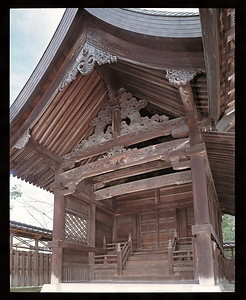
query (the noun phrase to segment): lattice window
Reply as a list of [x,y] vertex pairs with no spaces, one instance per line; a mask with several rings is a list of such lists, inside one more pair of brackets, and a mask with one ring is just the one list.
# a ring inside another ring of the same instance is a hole
[[65,224],[64,233],[65,239],[77,242],[87,243],[87,226],[88,222],[87,219],[81,218],[83,217],[76,216],[72,214],[66,212],[65,215]]

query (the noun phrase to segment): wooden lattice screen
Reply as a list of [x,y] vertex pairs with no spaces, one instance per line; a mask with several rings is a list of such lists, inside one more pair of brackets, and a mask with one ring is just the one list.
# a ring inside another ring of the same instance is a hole
[[72,241],[84,243],[87,243],[87,235],[88,229],[87,231],[88,223],[87,219],[83,218],[67,212],[65,214],[65,222],[64,233],[65,239]]

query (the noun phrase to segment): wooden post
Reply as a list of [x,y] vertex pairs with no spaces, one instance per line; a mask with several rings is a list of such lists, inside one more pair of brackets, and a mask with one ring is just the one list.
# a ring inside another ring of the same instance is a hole
[[60,183],[61,179],[60,173],[62,172],[62,169],[57,169],[55,176],[55,181],[52,187],[54,194],[54,207],[53,230],[53,242],[55,242],[55,246],[52,247],[52,252],[51,275],[51,284],[57,284],[62,282],[63,257],[63,250],[59,242],[64,240],[65,213],[65,198],[62,191],[62,187]]
[[130,255],[132,255],[132,238],[130,233],[128,239],[128,240],[130,247]]
[[[166,76],[170,82],[177,86],[181,97],[186,114],[189,131],[190,146],[195,146],[201,144],[203,140],[198,125],[198,114],[194,100],[192,89],[189,81],[193,79],[197,72],[193,70],[187,70],[167,69],[167,74]],[[205,169],[205,165],[204,152],[192,153],[190,163],[191,167],[192,179],[193,199],[195,223],[197,225],[201,225],[210,224],[207,188],[207,179]],[[196,237],[194,257],[196,261],[195,268],[196,266],[195,274],[197,273],[200,285],[215,285],[215,276],[213,262],[213,253],[211,237],[211,232],[204,231],[196,233]]]
[[[96,223],[96,205],[92,204],[90,207],[90,245],[94,247],[95,247],[95,241]],[[95,264],[95,252],[90,252],[89,251],[88,256],[90,267],[90,279],[93,280],[94,280],[95,276],[94,266]]]
[[117,275],[123,275],[122,260],[122,253],[120,243],[118,243],[117,246]]
[[120,110],[118,106],[117,106],[113,108],[112,113],[112,127],[113,137],[115,138],[120,135],[120,132],[121,128],[120,130],[121,120],[121,114]]
[[10,287],[12,286],[13,270],[13,233],[11,233],[10,236]]
[[107,250],[106,240],[106,236],[104,236],[103,239],[103,249],[106,250]]
[[173,259],[173,252],[172,243],[171,239],[169,239],[168,246],[168,264],[169,274],[174,274]]
[[33,263],[34,261],[34,274],[33,272],[34,278],[34,285],[37,286],[38,286],[38,280],[39,282],[38,274],[39,276],[38,271],[38,261],[39,259],[38,254],[39,256],[38,249],[38,237],[35,237],[35,246],[34,259]]

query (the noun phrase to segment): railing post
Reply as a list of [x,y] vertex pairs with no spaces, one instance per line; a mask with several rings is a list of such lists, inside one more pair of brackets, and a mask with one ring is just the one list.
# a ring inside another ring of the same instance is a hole
[[104,236],[103,239],[103,249],[106,250],[107,249],[106,242],[106,236]]
[[173,259],[173,251],[172,244],[172,240],[170,239],[168,243],[168,262],[169,274],[174,274]]
[[128,239],[130,250],[130,255],[132,255],[132,238],[130,233]]
[[123,275],[122,260],[122,253],[120,243],[118,243],[117,246],[117,275]]

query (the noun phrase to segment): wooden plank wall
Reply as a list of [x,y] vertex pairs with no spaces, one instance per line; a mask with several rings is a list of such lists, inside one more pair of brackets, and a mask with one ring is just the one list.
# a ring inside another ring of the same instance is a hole
[[104,235],[106,237],[106,241],[107,243],[111,243],[112,242],[113,230],[113,221],[114,223],[113,216],[110,214],[109,214],[97,207],[96,214],[96,229],[95,246],[101,248],[103,247],[103,239]]
[[187,216],[188,236],[192,236],[191,230],[191,226],[194,225],[194,215],[192,199],[192,186],[189,182],[189,184],[178,185],[152,190],[145,191],[119,196],[115,200],[115,210],[116,214],[115,219],[115,234],[114,241],[120,241],[127,240],[129,233],[132,233],[133,248],[146,247],[144,248],[157,247],[166,248],[169,240],[174,236],[174,231],[177,227],[176,213],[175,208],[187,208]]
[[38,265],[35,269],[35,252],[28,251],[24,251],[12,250],[12,269],[10,274],[11,278],[11,287],[35,286],[40,286],[44,284],[50,283],[51,273],[51,253],[38,253]]

